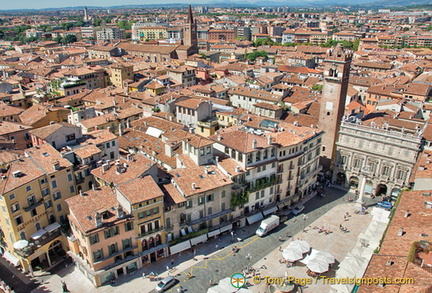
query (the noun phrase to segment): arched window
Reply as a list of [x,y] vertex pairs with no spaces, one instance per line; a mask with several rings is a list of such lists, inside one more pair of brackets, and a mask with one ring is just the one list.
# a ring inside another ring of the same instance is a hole
[[152,236],[149,240],[149,248],[151,248],[155,247],[155,242],[153,237]]
[[147,240],[143,240],[142,243],[142,249],[143,251],[148,249],[148,247]]
[[161,236],[158,234],[155,239],[156,239],[156,246],[157,246],[161,244]]
[[26,240],[26,237],[25,232],[21,232],[20,234],[20,238],[23,240]]
[[37,231],[41,229],[40,224],[41,223],[37,223],[36,222],[35,227]]

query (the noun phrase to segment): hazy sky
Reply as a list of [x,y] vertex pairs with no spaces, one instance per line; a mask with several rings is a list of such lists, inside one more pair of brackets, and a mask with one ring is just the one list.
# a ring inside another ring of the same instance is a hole
[[[30,9],[53,8],[63,7],[88,6],[115,6],[132,4],[136,5],[143,4],[151,4],[174,3],[184,3],[186,4],[195,2],[197,1],[177,0],[153,0],[149,1],[139,0],[128,0],[124,1],[112,0],[75,0],[71,1],[59,0],[60,1],[52,0],[14,0],[16,1],[1,0],[0,10],[13,9]],[[201,1],[202,3],[207,1]]]

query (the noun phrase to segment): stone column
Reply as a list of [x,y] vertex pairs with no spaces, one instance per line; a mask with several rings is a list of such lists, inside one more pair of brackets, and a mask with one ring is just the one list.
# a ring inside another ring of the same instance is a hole
[[365,188],[366,180],[367,179],[365,175],[363,175],[360,182],[359,195],[358,199],[357,199],[355,207],[360,209],[360,212],[363,205],[363,197]]
[[50,268],[52,264],[51,265],[51,261],[49,255],[49,251],[48,253],[46,253],[47,260],[48,262]]

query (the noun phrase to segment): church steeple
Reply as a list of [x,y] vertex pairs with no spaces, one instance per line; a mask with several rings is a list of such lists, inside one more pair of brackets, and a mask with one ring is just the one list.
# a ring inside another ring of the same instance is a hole
[[193,18],[192,9],[190,4],[188,7],[187,23],[190,24],[194,23]]
[[183,45],[190,46],[189,53],[191,54],[198,53],[198,47],[197,30],[197,26],[196,22],[194,22],[191,5],[188,6],[187,20],[184,26]]

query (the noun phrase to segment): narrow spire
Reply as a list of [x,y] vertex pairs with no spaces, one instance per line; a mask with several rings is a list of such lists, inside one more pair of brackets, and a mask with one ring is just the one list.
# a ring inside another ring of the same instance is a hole
[[188,8],[187,23],[192,24],[193,22],[193,18],[191,5],[189,4]]

